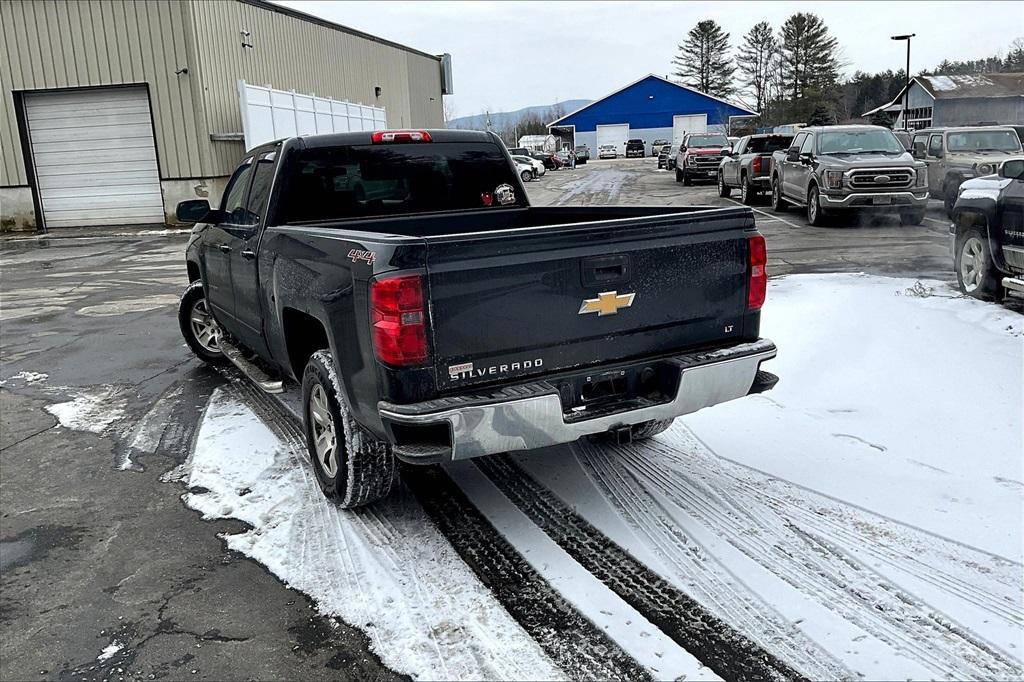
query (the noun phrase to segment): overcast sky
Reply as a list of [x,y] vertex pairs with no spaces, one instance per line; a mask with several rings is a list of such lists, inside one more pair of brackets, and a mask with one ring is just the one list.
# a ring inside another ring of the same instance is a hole
[[491,111],[504,111],[569,99],[597,99],[651,72],[664,76],[672,72],[671,62],[687,31],[699,20],[714,18],[730,33],[733,47],[753,24],[766,19],[776,30],[790,14],[801,10],[819,14],[839,41],[847,73],[901,68],[905,62],[905,44],[888,39],[894,33],[914,33],[911,72],[934,66],[943,59],[977,59],[1004,50],[1014,38],[1024,36],[1024,2],[516,2],[327,2],[279,0],[281,4],[431,53],[451,52],[453,61],[455,116],[478,114],[487,106]]

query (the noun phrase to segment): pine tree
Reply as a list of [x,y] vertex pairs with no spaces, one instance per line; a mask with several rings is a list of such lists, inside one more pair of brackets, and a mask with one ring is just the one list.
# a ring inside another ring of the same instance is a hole
[[892,117],[885,111],[879,111],[871,116],[870,123],[873,125],[882,126],[891,129],[894,121]]
[[816,106],[807,121],[807,126],[820,126],[833,125],[835,122],[835,116],[829,107],[823,103]]
[[780,32],[780,39],[787,93],[794,99],[802,98],[807,90],[826,92],[837,84],[840,64],[836,52],[838,44],[836,38],[830,35],[827,27],[820,17],[812,13],[800,13],[790,16],[783,25]]
[[745,36],[737,56],[736,61],[740,74],[740,81],[748,90],[755,102],[754,109],[759,112],[764,112],[769,100],[773,61],[778,49],[778,43],[768,22],[759,22],[753,26]]
[[699,21],[689,32],[683,45],[678,46],[679,53],[672,63],[678,68],[674,75],[683,79],[686,84],[702,92],[718,97],[727,97],[735,91],[733,84],[733,74],[736,68],[728,54],[729,48],[729,35],[713,20]]

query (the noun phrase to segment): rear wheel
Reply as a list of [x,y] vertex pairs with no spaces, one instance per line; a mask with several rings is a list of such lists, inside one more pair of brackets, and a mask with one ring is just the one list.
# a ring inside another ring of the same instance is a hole
[[753,204],[758,192],[750,185],[748,177],[744,174],[741,179],[740,190],[741,202],[746,205],[750,205]]
[[523,170],[520,175],[523,182],[529,182],[532,180],[533,176],[531,171],[527,171]]
[[307,364],[302,378],[303,422],[308,449],[318,484],[326,497],[336,501],[343,509],[366,505],[385,497],[391,490],[395,476],[395,461],[389,444],[375,438],[356,423],[336,380],[336,373],[331,352],[325,349],[313,354]]
[[979,298],[1000,297],[1001,285],[997,278],[997,274],[993,265],[987,238],[981,230],[975,228],[967,231],[957,239],[955,269],[959,287],[961,292]]
[[731,188],[725,184],[724,178],[724,174],[719,170],[717,179],[718,183],[718,192],[720,197],[724,198],[728,198],[731,193]]
[[787,209],[787,202],[782,196],[781,187],[778,175],[772,178],[771,189],[771,204],[774,211],[783,212]]
[[219,326],[212,316],[206,301],[204,288],[200,280],[195,280],[186,288],[180,300],[178,314],[179,326],[186,343],[195,355],[208,364],[220,364],[227,360],[219,346],[221,331]]

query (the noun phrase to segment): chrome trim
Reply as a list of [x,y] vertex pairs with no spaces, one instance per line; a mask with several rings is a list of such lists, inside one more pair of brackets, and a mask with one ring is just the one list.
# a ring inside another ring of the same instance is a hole
[[258,367],[245,357],[241,350],[222,337],[219,341],[219,346],[223,354],[230,361],[245,375],[263,391],[270,394],[284,393],[283,380],[272,377]]
[[[888,168],[856,168],[848,170],[844,174],[847,186],[854,189],[865,189],[876,188],[884,190],[901,189],[909,189],[915,186],[916,178],[916,169],[911,167],[890,167]],[[884,183],[876,183],[873,179],[877,176],[888,176],[889,180]],[[894,178],[899,175],[906,175],[906,179],[901,181]]]
[[1014,246],[1004,245],[1003,248],[1003,255],[1006,262],[1009,265],[1016,268],[1024,268],[1024,248]]
[[[510,451],[535,449],[574,441],[585,435],[603,433],[615,428],[653,420],[671,419],[713,405],[748,395],[761,363],[776,356],[776,348],[770,340],[762,340],[715,351],[682,355],[669,359],[680,367],[680,378],[676,396],[669,402],[587,419],[565,422],[560,396],[556,389],[548,384],[545,393],[489,402],[481,401],[460,406],[448,407],[452,401],[446,401],[441,405],[426,403],[421,413],[416,405],[394,406],[382,401],[378,406],[381,418],[393,423],[425,426],[448,422],[452,441],[450,459],[457,460]],[[405,454],[411,458],[417,446],[412,446]]]
[[1013,277],[1004,277],[1001,282],[1003,287],[1009,290],[1019,293],[1024,294],[1024,279]]
[[[883,208],[891,205],[897,207],[901,206],[926,207],[928,199],[928,192],[919,195],[909,191],[890,192],[852,193],[836,199],[823,192],[819,195],[822,203],[832,207],[847,207],[859,199],[872,198],[882,196],[891,196],[894,200],[892,204],[882,204],[877,207]],[[867,208],[872,206],[858,206],[858,208]]]

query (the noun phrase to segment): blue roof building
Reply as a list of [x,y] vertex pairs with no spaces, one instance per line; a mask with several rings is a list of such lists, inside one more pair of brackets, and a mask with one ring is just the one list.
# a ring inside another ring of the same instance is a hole
[[651,74],[548,124],[549,130],[565,138],[574,138],[573,145],[588,145],[594,156],[601,145],[615,144],[620,155],[624,153],[626,139],[638,138],[645,141],[648,155],[652,143],[659,138],[677,143],[686,132],[728,132],[731,119],[753,117],[758,113],[659,76]]

